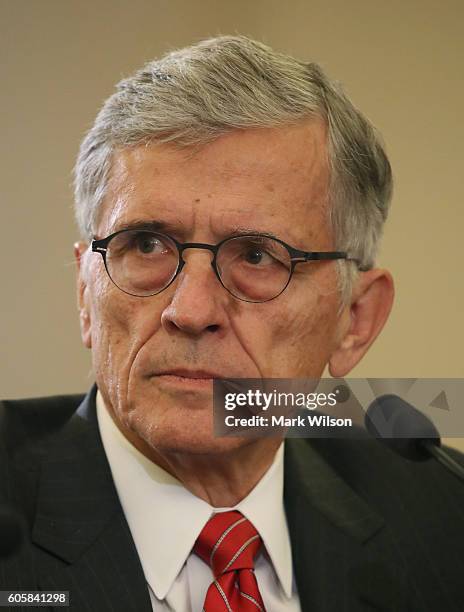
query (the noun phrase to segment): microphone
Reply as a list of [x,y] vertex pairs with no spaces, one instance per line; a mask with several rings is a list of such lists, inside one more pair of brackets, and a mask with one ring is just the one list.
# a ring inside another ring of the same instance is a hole
[[22,544],[23,536],[23,526],[19,516],[10,505],[2,504],[0,506],[0,558],[5,558],[17,552]]
[[405,458],[414,461],[423,461],[433,457],[458,478],[464,482],[464,467],[452,458],[441,446],[440,434],[430,419],[410,404],[396,395],[388,394],[380,397],[373,401],[366,412],[365,425],[369,433],[396,453]]

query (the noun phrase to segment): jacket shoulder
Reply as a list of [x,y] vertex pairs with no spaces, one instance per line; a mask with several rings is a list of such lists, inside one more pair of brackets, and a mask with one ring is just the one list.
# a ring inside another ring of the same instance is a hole
[[[464,522],[461,509],[464,505],[464,486],[460,480],[433,457],[420,461],[412,461],[402,457],[375,439],[343,440],[308,440],[302,441],[316,450],[324,460],[351,488],[380,514],[400,523],[404,523],[405,515],[410,515],[412,524],[421,524],[425,532],[427,523],[440,525],[446,515],[451,522],[455,521],[457,532],[462,543],[464,536]],[[449,455],[458,463],[464,467],[464,455],[455,449],[444,447]]]
[[74,394],[72,395],[60,395],[54,396],[0,401],[0,445],[8,452],[18,452],[22,447],[46,439],[62,428],[75,412],[84,398],[84,394]]

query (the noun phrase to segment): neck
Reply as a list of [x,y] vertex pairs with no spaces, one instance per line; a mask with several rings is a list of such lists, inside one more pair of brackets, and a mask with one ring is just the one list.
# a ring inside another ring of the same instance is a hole
[[181,482],[191,493],[215,507],[233,507],[248,495],[270,467],[283,438],[270,438],[246,439],[234,438],[232,443],[228,439],[229,447],[220,452],[216,450],[210,453],[195,453],[156,449],[151,446],[134,432],[125,427],[115,416],[112,409],[107,409],[114,423],[129,442],[145,456]]
[[248,495],[265,474],[271,465],[282,440],[275,438],[251,440],[245,445],[223,453],[190,455],[189,453],[165,453],[157,457],[155,462],[164,469],[179,480],[188,490],[214,507],[233,507]]

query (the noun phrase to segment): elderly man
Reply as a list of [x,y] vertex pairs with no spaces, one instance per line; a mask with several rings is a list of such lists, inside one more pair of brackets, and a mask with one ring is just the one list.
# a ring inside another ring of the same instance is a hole
[[212,380],[219,378],[319,378],[327,366],[332,376],[343,377],[358,363],[382,329],[393,303],[393,281],[388,271],[374,267],[376,251],[391,196],[391,168],[375,130],[317,65],[300,62],[244,37],[221,37],[175,52],[149,64],[117,86],[82,143],[76,167],[76,213],[83,240],[75,245],[81,334],[85,346],[91,349],[96,385],[86,397],[62,397],[4,403],[1,411],[5,444],[4,495],[25,514],[27,538],[18,554],[2,562],[1,589],[70,591],[70,610],[282,611],[459,610],[464,605],[457,577],[463,525],[459,504],[464,498],[459,482],[433,462],[417,465],[397,457],[373,440],[286,440],[279,437],[215,437],[212,414]]

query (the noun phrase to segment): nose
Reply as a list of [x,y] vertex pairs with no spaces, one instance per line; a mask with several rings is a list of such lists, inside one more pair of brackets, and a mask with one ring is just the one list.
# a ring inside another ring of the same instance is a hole
[[162,313],[161,318],[161,323],[168,332],[181,331],[190,335],[199,336],[205,331],[218,333],[224,330],[226,318],[224,309],[227,293],[216,276],[211,263],[213,254],[194,250],[185,250],[183,256],[185,265],[172,285],[174,292],[169,303]]

